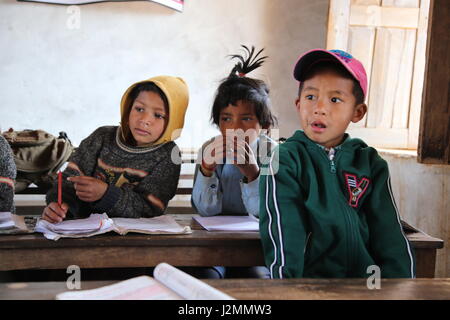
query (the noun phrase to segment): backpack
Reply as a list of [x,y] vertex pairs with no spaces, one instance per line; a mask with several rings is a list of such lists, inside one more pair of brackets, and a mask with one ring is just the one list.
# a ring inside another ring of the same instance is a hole
[[71,142],[65,132],[60,132],[58,138],[42,130],[32,130],[14,131],[12,128],[7,131],[2,133],[3,137],[7,140],[12,149],[17,170],[17,175],[15,185],[15,193],[23,191],[32,183],[38,186],[40,193],[46,193],[52,186],[57,177],[57,173],[63,164],[68,160],[75,148],[73,147]]

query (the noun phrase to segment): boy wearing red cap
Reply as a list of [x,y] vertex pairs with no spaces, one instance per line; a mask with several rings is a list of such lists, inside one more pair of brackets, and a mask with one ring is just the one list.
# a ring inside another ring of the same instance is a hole
[[364,102],[367,92],[367,77],[363,65],[345,51],[314,49],[301,56],[294,69],[294,76],[299,82],[299,95],[295,102],[302,129],[297,131],[273,153],[267,170],[272,174],[260,178],[260,198],[260,230],[266,262],[272,278],[292,278],[296,277],[315,278],[360,278],[372,275],[375,266],[379,268],[382,278],[410,278],[415,276],[415,263],[412,249],[402,230],[399,214],[392,194],[388,166],[374,148],[368,147],[361,139],[351,138],[345,132],[350,122],[359,122],[364,116],[368,108]]

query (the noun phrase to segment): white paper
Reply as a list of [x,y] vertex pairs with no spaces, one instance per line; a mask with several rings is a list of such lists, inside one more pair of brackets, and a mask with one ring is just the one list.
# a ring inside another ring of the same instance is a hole
[[15,214],[13,214],[9,212],[0,212],[0,230],[3,230],[16,228],[22,230],[27,230],[27,228],[23,216],[19,216]]
[[178,224],[172,216],[164,215],[151,218],[111,218],[114,222],[115,227],[115,231],[120,234],[124,235],[129,232],[135,232],[149,234],[163,234],[184,233],[188,233],[192,232],[189,226],[184,227]]
[[14,222],[12,218],[12,214],[9,212],[0,212],[0,229],[7,229],[11,228],[15,226]]
[[247,216],[213,216],[207,217],[197,216],[193,216],[194,219],[208,231],[259,231],[259,221],[254,217],[249,215]]
[[64,300],[178,300],[182,299],[195,300],[235,300],[232,297],[220,291],[174,267],[166,263],[159,263],[154,270],[154,278],[147,276],[142,276],[119,282],[115,284],[91,290],[69,291],[57,295],[55,299]]
[[179,300],[182,298],[174,292],[159,283],[154,279],[148,276],[141,276],[111,285],[91,290],[71,291],[65,292],[57,295],[55,299],[62,300]]
[[62,222],[54,224],[42,219],[38,221],[35,228],[35,232],[42,232],[46,238],[55,241],[62,237],[79,238],[84,237],[88,237],[109,232],[113,230],[113,221],[105,214],[91,214],[89,218],[62,221]]
[[197,279],[190,275],[166,263],[159,263],[154,270],[154,276],[158,281],[178,294],[183,298],[189,300],[235,300],[232,297],[216,289],[202,281]]

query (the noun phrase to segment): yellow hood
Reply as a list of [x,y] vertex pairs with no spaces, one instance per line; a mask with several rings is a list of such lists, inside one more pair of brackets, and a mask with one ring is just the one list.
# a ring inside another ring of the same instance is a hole
[[161,89],[167,97],[169,110],[169,119],[165,131],[157,141],[151,145],[155,145],[175,140],[180,136],[184,124],[184,120],[189,100],[189,96],[187,84],[185,82],[182,78],[170,76],[157,76],[152,78],[135,83],[128,88],[124,94],[121,101],[121,122],[122,138],[125,139],[125,132],[129,132],[128,119],[124,119],[128,114],[133,102],[129,95],[132,89],[139,84],[149,82],[153,83]]

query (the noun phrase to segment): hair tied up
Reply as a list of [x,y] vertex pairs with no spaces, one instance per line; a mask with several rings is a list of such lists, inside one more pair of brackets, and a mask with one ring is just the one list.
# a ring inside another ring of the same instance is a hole
[[229,55],[232,59],[238,59],[239,61],[233,68],[229,76],[230,77],[234,77],[236,76],[241,77],[245,77],[249,73],[262,65],[268,56],[259,57],[262,52],[264,48],[260,49],[255,55],[255,48],[253,45],[250,50],[246,45],[241,45],[242,48],[244,48],[246,57],[242,55],[237,54]]

